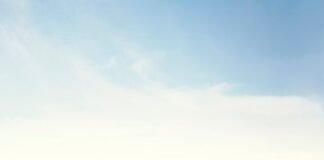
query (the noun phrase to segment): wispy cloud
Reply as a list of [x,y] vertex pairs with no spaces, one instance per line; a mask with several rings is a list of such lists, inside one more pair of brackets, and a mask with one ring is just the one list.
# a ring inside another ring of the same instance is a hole
[[[322,137],[324,120],[321,104],[307,98],[291,96],[284,97],[274,96],[231,96],[223,93],[224,85],[191,90],[182,90],[160,85],[145,85],[139,88],[129,88],[115,84],[87,59],[77,52],[69,50],[63,50],[50,44],[45,44],[50,46],[46,53],[30,52],[29,58],[21,57],[23,61],[22,66],[31,65],[33,69],[23,69],[27,80],[37,70],[41,70],[36,85],[43,81],[47,81],[47,87],[39,90],[32,89],[22,94],[16,94],[14,100],[2,101],[1,107],[26,107],[37,114],[28,117],[10,116],[1,122],[1,143],[0,148],[3,152],[0,157],[4,159],[18,160],[22,158],[29,159],[69,159],[73,158],[84,159],[94,158],[99,159],[195,159],[199,158],[208,159],[272,159],[295,159],[323,159],[321,151],[324,141]],[[57,73],[53,72],[50,63],[64,65],[65,69]],[[52,55],[50,51],[60,51],[60,53],[73,53],[70,57],[62,54]],[[33,46],[33,50],[41,49],[43,45],[40,43]],[[8,86],[22,85],[19,83],[12,83]],[[52,56],[57,57],[55,62],[51,62]],[[9,42],[13,44],[17,42]],[[54,77],[58,77],[59,81]]]
[[[105,67],[116,70],[126,68],[144,83],[138,87],[129,87],[116,83],[94,62],[80,49],[52,41],[50,37],[34,28],[28,21],[24,21],[0,26],[1,87],[0,116],[0,159],[12,160],[27,159],[60,159],[64,160],[73,159],[115,159],[119,160],[138,159],[145,160],[158,159],[174,159],[178,160],[203,159],[224,159],[231,160],[242,159],[257,160],[261,159],[268,160],[322,160],[324,156],[322,152],[324,145],[324,125],[323,104],[310,98],[298,96],[246,96],[225,94],[226,90],[231,89],[231,84],[226,83],[216,84],[210,87],[191,89],[180,89],[167,86],[154,75],[159,75],[157,63],[145,54],[145,49],[137,49],[136,45],[118,41],[118,45],[127,63],[120,63],[123,59],[112,58]],[[19,5],[25,6],[26,1]]]

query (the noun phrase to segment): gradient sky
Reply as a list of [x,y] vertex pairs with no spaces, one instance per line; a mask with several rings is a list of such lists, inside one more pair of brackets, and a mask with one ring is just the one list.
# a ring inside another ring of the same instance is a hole
[[317,0],[168,0],[55,0],[51,1],[35,0],[0,0],[0,159],[12,160],[25,159],[59,159],[63,160],[74,159],[86,160],[91,159],[112,159],[117,160],[140,159],[170,159],[180,160],[201,159],[296,160],[322,160],[324,156],[324,116],[323,112],[324,76],[324,49],[322,44],[324,40],[324,2]]
[[40,1],[35,1],[31,8],[30,16],[34,27],[60,42],[78,46],[97,48],[91,49],[91,56],[97,64],[99,59],[105,59],[119,53],[119,48],[111,43],[117,37],[140,48],[144,48],[152,53],[146,53],[158,63],[164,80],[171,85],[187,87],[213,83],[228,82],[239,85],[244,93],[259,94],[276,94],[280,95],[295,94],[307,94],[322,93],[323,87],[323,71],[322,67],[323,51],[322,44],[324,5],[321,1],[312,0],[308,1],[274,0],[270,2],[266,0],[256,1],[251,0],[243,1],[239,0],[221,1],[167,1],[147,0],[141,1],[123,0],[119,1],[113,0],[106,1],[100,0],[90,1],[84,0],[77,3],[73,1],[54,2]]

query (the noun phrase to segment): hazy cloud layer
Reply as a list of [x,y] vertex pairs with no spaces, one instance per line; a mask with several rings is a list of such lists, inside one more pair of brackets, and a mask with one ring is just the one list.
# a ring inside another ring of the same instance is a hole
[[[310,98],[297,96],[257,96],[231,95],[226,93],[232,84],[225,83],[193,89],[182,89],[170,87],[157,78],[159,74],[155,61],[144,55],[145,48],[139,49],[116,37],[116,45],[123,51],[119,58],[111,57],[107,59],[107,64],[98,64],[87,57],[88,53],[77,47],[73,47],[53,41],[50,37],[34,28],[28,19],[25,10],[28,5],[28,1],[6,1],[2,0],[1,3],[13,6],[16,19],[9,19],[0,24],[0,98],[0,159],[11,160],[25,159],[30,160],[56,159],[67,160],[73,159],[86,160],[94,159],[99,160],[103,159],[124,160],[134,159],[149,160],[153,159],[160,160],[168,159],[175,160],[214,159],[233,160],[241,159],[254,160],[322,160],[324,156],[324,125],[323,104]],[[141,85],[129,86],[115,83],[112,76],[108,73],[112,70],[116,73],[125,74],[125,77],[139,81]]]

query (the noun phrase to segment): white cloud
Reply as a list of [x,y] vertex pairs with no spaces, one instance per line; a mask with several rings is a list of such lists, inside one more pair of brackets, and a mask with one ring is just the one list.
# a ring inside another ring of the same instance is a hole
[[9,160],[28,159],[101,159],[178,159],[226,159],[230,160],[239,159],[299,160],[310,159],[319,160],[323,158],[322,150],[324,146],[324,140],[322,136],[324,132],[323,124],[324,120],[320,104],[306,98],[300,97],[254,96],[234,96],[226,95],[214,88],[199,89],[186,91],[159,86],[155,86],[133,89],[115,85],[95,70],[95,68],[79,59],[73,59],[72,69],[76,77],[73,85],[60,88],[49,88],[44,96],[33,92],[28,95],[30,104],[19,104],[33,106],[42,111],[39,115],[28,118],[9,118],[2,122],[0,135],[1,139],[0,148],[2,152],[0,158]]
[[[40,98],[39,105],[48,109],[45,113],[31,119],[9,119],[3,123],[0,132],[1,141],[0,148],[3,153],[0,157],[4,159],[64,159],[76,158],[81,159],[164,159],[239,159],[283,159],[287,160],[319,159],[323,158],[322,150],[324,142],[323,136],[323,120],[318,104],[302,98],[282,97],[238,97],[224,96],[214,93],[210,90],[186,91],[180,91],[166,88],[135,90],[122,88],[108,84],[101,84],[101,80],[91,76],[82,78],[81,95],[75,96],[67,101],[54,101],[55,97],[47,97],[51,100]],[[84,105],[73,109],[68,106],[76,104]],[[57,94],[67,94],[61,91]]]

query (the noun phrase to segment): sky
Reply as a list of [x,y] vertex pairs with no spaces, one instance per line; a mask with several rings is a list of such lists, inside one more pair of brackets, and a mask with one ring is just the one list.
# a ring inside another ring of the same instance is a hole
[[324,50],[322,46],[324,33],[324,3],[319,0],[206,0],[199,1],[189,0],[58,0],[52,1],[30,0],[0,0],[0,159],[13,160],[27,159],[34,160],[106,159],[121,160],[137,159],[146,160],[156,159],[185,160],[197,159],[252,160],[322,160],[324,156],[324,114],[323,109],[324,81]]

